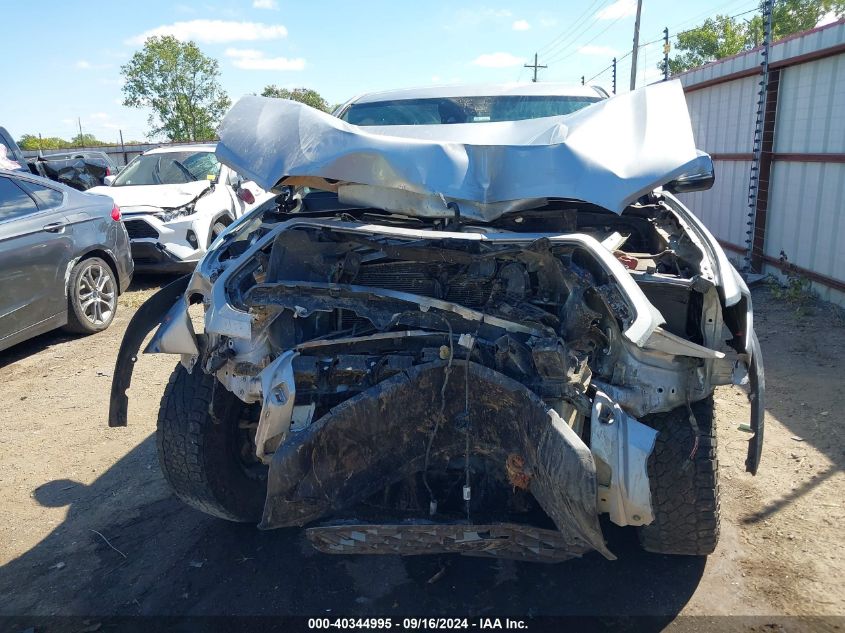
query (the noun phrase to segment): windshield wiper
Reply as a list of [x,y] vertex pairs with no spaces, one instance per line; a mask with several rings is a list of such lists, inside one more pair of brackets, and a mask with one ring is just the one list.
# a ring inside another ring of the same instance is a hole
[[196,181],[199,179],[191,173],[180,161],[176,160],[172,160],[173,164],[179,168],[191,181]]
[[158,158],[154,166],[151,174],[155,183],[159,184],[163,184],[159,176],[160,172],[160,168],[161,158]]

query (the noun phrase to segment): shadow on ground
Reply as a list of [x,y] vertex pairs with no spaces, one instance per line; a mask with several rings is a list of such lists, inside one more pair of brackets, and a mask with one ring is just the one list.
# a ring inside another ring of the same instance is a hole
[[[831,462],[809,479],[797,482],[792,491],[742,519],[746,525],[766,520],[826,482],[845,468],[845,428],[838,424],[838,418],[845,407],[845,392],[842,388],[842,377],[845,372],[845,333],[841,309],[819,300],[799,307],[775,296],[765,285],[753,289],[755,328],[760,339],[767,383],[765,406],[768,421],[775,419],[787,428],[799,453],[802,443],[808,443],[826,456]],[[765,478],[767,467],[775,462],[771,455],[772,447],[764,443],[763,454],[758,477]]]
[[261,532],[253,526],[216,520],[190,509],[168,494],[155,462],[154,438],[150,436],[89,486],[66,480],[51,481],[32,492],[35,499],[46,507],[68,506],[67,519],[37,546],[0,570],[0,615],[320,615],[447,616],[595,614],[644,614],[664,616],[667,623],[679,612],[695,591],[704,569],[705,559],[648,555],[639,550],[633,530],[608,529],[608,541],[620,560],[610,563],[597,554],[556,566],[449,556],[400,557],[396,556],[327,556],[313,550],[298,529]]

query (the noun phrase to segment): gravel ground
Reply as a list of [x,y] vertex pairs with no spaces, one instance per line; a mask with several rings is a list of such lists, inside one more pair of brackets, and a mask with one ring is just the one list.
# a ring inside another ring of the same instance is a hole
[[250,614],[481,616],[488,614],[647,614],[661,616],[668,625],[675,615],[844,615],[845,435],[840,416],[845,404],[845,330],[830,308],[820,304],[800,311],[761,288],[754,291],[756,322],[764,353],[768,386],[765,449],[759,476],[751,478],[743,468],[747,436],[736,427],[748,418],[748,402],[740,387],[721,387],[716,394],[723,515],[722,539],[716,553],[706,559],[648,555],[639,551],[633,532],[609,526],[606,537],[619,560],[611,563],[596,555],[554,566],[454,557],[355,557],[318,555],[296,529],[259,532],[254,526],[222,522],[188,509],[170,495],[158,467],[153,436],[159,399],[175,362],[171,356],[144,356],[138,364],[130,396],[129,427],[112,429],[107,426],[108,395],[116,352],[131,314],[162,280],[144,278],[123,296],[116,320],[108,331],[88,338],[49,333],[0,354],[0,500],[0,615],[217,615]]

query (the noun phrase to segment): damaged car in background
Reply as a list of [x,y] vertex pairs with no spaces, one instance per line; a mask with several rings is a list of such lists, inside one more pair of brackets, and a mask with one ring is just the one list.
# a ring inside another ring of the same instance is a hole
[[[446,552],[556,562],[594,550],[611,559],[599,518],[636,529],[646,551],[703,556],[713,551],[719,535],[719,493],[713,399],[716,385],[747,385],[752,406],[746,470],[758,469],[763,435],[763,372],[748,289],[708,230],[673,194],[710,188],[714,179],[711,160],[695,149],[683,91],[674,81],[567,109],[568,114],[511,121],[472,115],[463,122],[429,120],[422,124],[354,125],[293,102],[245,96],[223,120],[217,154],[221,161],[279,196],[235,223],[215,241],[193,274],[164,288],[141,307],[126,332],[113,378],[110,426],[125,426],[132,369],[144,337],[161,323],[144,351],[181,355],[162,400],[156,440],[161,466],[176,495],[195,508],[228,520],[258,522],[261,529],[303,525],[313,546],[326,553],[417,554]],[[397,112],[404,111],[397,97],[383,100]],[[485,97],[519,96],[517,87]],[[469,102],[446,94],[457,107]]]

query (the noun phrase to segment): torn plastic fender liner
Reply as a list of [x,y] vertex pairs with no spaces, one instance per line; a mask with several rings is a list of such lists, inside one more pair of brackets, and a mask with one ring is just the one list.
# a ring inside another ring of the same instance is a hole
[[191,275],[184,275],[157,292],[140,307],[130,321],[120,346],[114,370],[110,396],[109,427],[127,426],[128,399],[126,393],[130,386],[134,367],[142,342],[152,329],[159,325],[167,313],[186,291]]
[[751,351],[751,360],[748,373],[749,377],[751,413],[750,426],[753,434],[748,443],[748,450],[745,464],[747,472],[756,475],[761,458],[764,436],[765,392],[765,377],[760,345],[756,333],[752,331],[749,340]]
[[[482,458],[507,482],[506,463],[509,455],[518,454],[524,459],[525,470],[531,474],[529,490],[576,553],[595,549],[611,560],[615,558],[605,546],[598,519],[595,464],[590,451],[570,427],[535,394],[518,382],[488,368],[469,362],[469,415],[464,418],[467,363],[454,360],[442,402],[441,397],[446,363],[440,362],[417,366],[386,380],[340,404],[305,430],[292,435],[273,455],[268,476],[268,490],[263,519],[259,527],[264,529],[303,525],[350,508],[387,486],[424,470],[426,447],[437,420],[442,419],[430,451],[429,464],[441,464],[452,458],[465,458],[465,428],[469,428],[471,453]],[[438,417],[445,404],[443,418]]]

